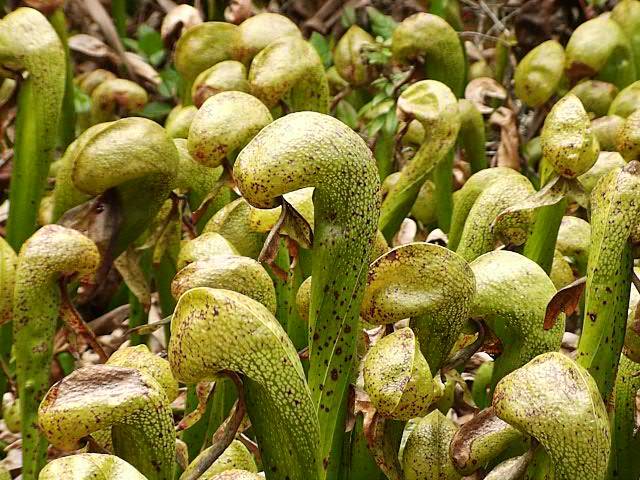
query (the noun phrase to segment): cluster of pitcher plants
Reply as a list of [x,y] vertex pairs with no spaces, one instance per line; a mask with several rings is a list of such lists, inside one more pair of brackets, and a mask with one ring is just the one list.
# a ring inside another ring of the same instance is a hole
[[[640,446],[636,418],[636,395],[640,385],[640,283],[633,269],[640,245],[640,0],[622,0],[609,11],[591,15],[562,43],[551,39],[523,53],[505,25],[489,55],[474,58],[465,46],[458,3],[445,1],[399,20],[368,6],[332,41],[307,35],[285,15],[263,11],[236,23],[203,20],[202,11],[185,3],[165,17],[167,57],[181,81],[174,108],[162,122],[141,116],[151,96],[148,85],[100,67],[75,75],[63,8],[17,8],[0,19],[0,103],[16,106],[6,224],[0,242],[0,393],[5,393],[2,412],[5,427],[21,436],[7,450],[21,448],[21,468],[0,467],[0,478],[151,480],[439,480],[600,480],[640,478]],[[489,118],[510,113],[524,124],[496,133]],[[99,334],[119,315],[121,336]],[[85,111],[76,111],[79,95],[91,102]],[[486,146],[499,145],[493,159]]]

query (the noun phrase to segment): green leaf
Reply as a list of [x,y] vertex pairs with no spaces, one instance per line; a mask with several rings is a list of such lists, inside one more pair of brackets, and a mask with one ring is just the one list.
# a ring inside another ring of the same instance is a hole
[[149,102],[139,113],[140,116],[148,118],[156,121],[161,120],[168,115],[172,108],[170,104],[162,102]]
[[385,123],[386,115],[381,115],[372,120],[368,125],[367,128],[369,136],[373,137],[375,135],[381,130]]
[[137,32],[138,44],[139,50],[146,56],[150,58],[153,55],[164,50],[164,46],[160,35],[157,31],[145,24],[141,24],[138,28]]
[[366,9],[371,25],[371,29],[374,35],[382,37],[385,39],[389,39],[398,23],[389,16],[383,14],[373,7],[367,7]]
[[354,7],[348,6],[344,8],[341,18],[341,23],[344,28],[348,28],[356,23],[357,18],[356,17],[356,13]]
[[149,61],[153,66],[157,66],[160,65],[165,58],[167,53],[163,50],[161,50],[149,55]]
[[183,81],[179,73],[173,68],[173,67],[169,66],[160,72],[160,76],[162,81],[158,88],[158,93],[166,98],[172,98],[176,96],[181,89]]
[[123,38],[123,43],[126,48],[137,53],[140,53],[141,51],[136,40],[129,38]]
[[331,42],[324,36],[317,32],[313,32],[309,39],[309,41],[318,53],[323,62],[325,69],[332,65]]
[[336,107],[335,116],[341,121],[353,129],[357,127],[358,113],[353,106],[347,100],[341,100]]

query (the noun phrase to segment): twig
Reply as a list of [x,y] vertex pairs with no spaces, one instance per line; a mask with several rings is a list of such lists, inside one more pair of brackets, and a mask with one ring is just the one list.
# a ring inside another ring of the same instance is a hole
[[206,450],[194,460],[189,469],[180,478],[180,480],[196,480],[202,476],[232,442],[241,424],[246,412],[246,407],[244,397],[244,391],[242,381],[238,375],[233,372],[224,372],[233,382],[236,387],[238,398],[228,417],[225,420],[217,429],[212,438],[212,446]]
[[92,348],[99,356],[101,362],[106,362],[109,358],[98,341],[94,333],[86,323],[73,305],[68,295],[67,288],[67,279],[63,277],[59,283],[61,295],[61,304],[60,308],[61,316],[68,327],[76,334],[82,337]]

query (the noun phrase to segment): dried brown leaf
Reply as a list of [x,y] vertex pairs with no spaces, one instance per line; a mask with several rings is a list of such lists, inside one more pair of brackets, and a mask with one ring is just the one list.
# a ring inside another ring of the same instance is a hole
[[586,277],[582,277],[561,289],[552,297],[547,307],[543,326],[544,330],[549,330],[554,326],[558,316],[561,312],[570,315],[575,312],[579,304],[580,298],[585,288],[586,282]]
[[465,91],[465,98],[473,102],[481,113],[486,114],[493,112],[497,105],[501,105],[507,97],[506,89],[494,79],[487,77],[482,77],[471,80],[467,85]]
[[493,162],[497,166],[508,167],[520,171],[519,142],[519,137],[517,125],[517,116],[512,110],[506,107],[499,107],[490,117],[490,123],[500,127],[500,145]]

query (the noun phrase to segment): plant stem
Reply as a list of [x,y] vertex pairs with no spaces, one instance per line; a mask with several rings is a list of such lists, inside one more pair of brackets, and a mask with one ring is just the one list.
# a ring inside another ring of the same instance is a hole
[[126,35],[126,22],[127,18],[126,5],[126,0],[111,0],[111,9],[112,15],[117,32],[120,38],[124,38]]
[[76,115],[74,101],[73,67],[68,45],[68,35],[65,15],[63,9],[59,7],[51,16],[49,20],[61,41],[65,52],[66,64],[66,70],[65,89],[58,132],[60,146],[65,148],[74,140],[75,136]]
[[[147,323],[147,315],[143,306],[133,292],[129,291],[129,302],[130,306],[129,323],[129,328],[133,328]],[[130,337],[130,344],[133,346],[146,343],[146,337],[137,333],[132,333]]]
[[565,198],[556,204],[543,207],[537,210],[535,224],[532,232],[525,244],[523,254],[540,265],[547,274],[550,274],[553,261],[556,242],[560,225],[569,201]]
[[46,177],[48,168],[48,158],[44,161],[40,161],[41,152],[39,148],[37,118],[33,114],[33,104],[36,100],[33,90],[33,83],[28,79],[22,84],[18,99],[17,106],[16,133],[10,193],[10,212],[7,222],[7,241],[17,253],[22,244],[36,229],[36,218],[40,200],[44,190],[44,181]]
[[453,164],[455,147],[454,146],[435,167],[433,173],[433,180],[435,184],[435,198],[437,209],[437,214],[438,226],[443,232],[447,233],[450,228],[453,209],[453,194],[452,190],[453,186]]

